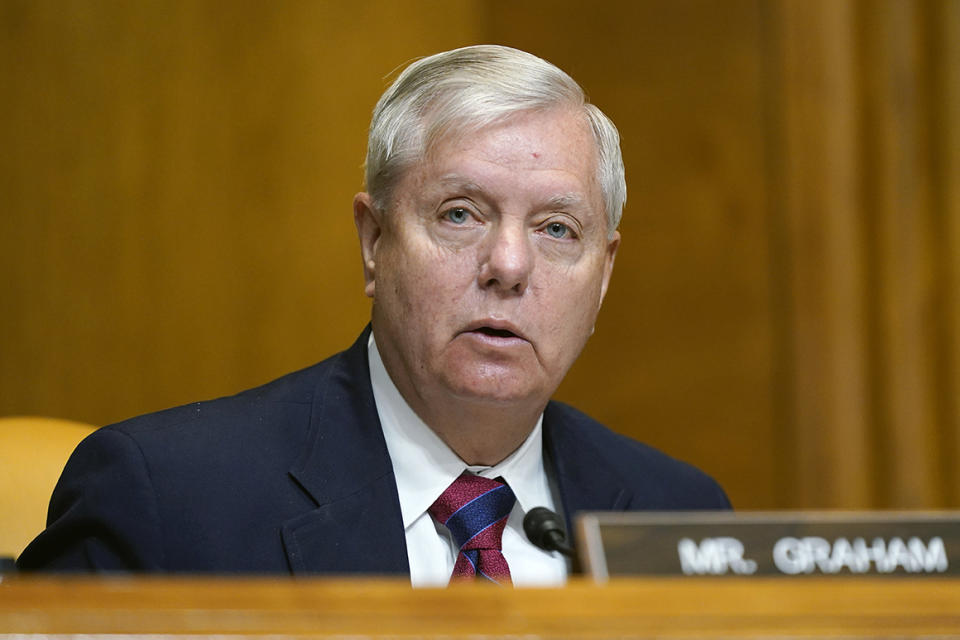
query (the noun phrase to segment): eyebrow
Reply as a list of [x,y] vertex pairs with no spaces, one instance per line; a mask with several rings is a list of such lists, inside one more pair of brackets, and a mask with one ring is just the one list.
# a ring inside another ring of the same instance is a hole
[[584,202],[584,198],[580,194],[571,193],[555,196],[546,202],[547,207],[553,209],[564,209],[580,205]]
[[484,190],[477,184],[455,173],[452,173],[443,175],[439,178],[439,182],[450,185],[454,185],[472,193],[484,193]]

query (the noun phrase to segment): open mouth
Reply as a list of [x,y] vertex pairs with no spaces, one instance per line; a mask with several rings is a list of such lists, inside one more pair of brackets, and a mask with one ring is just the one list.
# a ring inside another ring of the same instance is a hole
[[511,338],[520,337],[516,334],[506,329],[497,329],[484,326],[476,329],[475,331],[482,334],[494,337],[507,338]]

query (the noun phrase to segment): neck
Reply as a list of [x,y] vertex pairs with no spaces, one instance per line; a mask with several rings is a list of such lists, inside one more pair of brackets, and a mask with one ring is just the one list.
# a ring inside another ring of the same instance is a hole
[[493,466],[506,458],[522,445],[535,427],[543,408],[539,407],[526,411],[517,407],[485,406],[479,403],[457,402],[453,406],[445,407],[432,403],[419,402],[420,398],[415,398],[413,402],[404,395],[407,402],[423,421],[468,465]]
[[501,462],[522,445],[535,427],[550,397],[527,397],[501,402],[485,398],[458,395],[442,387],[413,383],[411,375],[405,371],[396,352],[374,342],[380,361],[393,386],[410,408],[442,441],[468,465],[491,466]]

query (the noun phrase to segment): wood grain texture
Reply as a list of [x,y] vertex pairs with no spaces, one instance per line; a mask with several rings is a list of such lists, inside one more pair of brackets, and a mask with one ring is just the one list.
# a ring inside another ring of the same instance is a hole
[[615,428],[697,464],[721,480],[738,508],[960,506],[960,221],[960,9],[958,0],[729,0],[619,0],[593,6],[571,0],[402,0],[223,3],[213,0],[114,2],[4,0],[0,5],[0,296],[0,414],[50,415],[101,424],[176,404],[236,392],[321,359],[347,346],[369,317],[349,204],[362,185],[362,159],[370,110],[395,69],[417,56],[474,42],[495,41],[531,50],[567,69],[621,128],[630,190],[617,269],[594,336],[557,395]]
[[295,1],[275,3],[163,2],[11,2],[1,4],[4,101],[0,101],[3,228],[0,238],[5,312],[0,319],[0,413],[56,415],[101,424],[179,403],[236,392],[314,362],[349,345],[369,319],[351,210],[352,195],[362,189],[362,165],[370,112],[392,69],[415,57],[477,39],[475,2],[379,2],[356,3]]
[[774,278],[789,288],[788,304],[782,308],[786,395],[780,413],[798,453],[788,462],[798,505],[814,507],[913,507],[953,505],[952,455],[944,455],[956,441],[954,422],[955,345],[960,327],[951,317],[956,291],[954,247],[950,243],[957,215],[950,202],[952,149],[944,140],[959,118],[948,89],[958,72],[943,30],[956,29],[948,16],[955,2],[803,2],[783,0],[772,13],[780,72],[771,85],[780,89],[772,127],[774,176],[773,228],[781,230],[782,276]]
[[[583,11],[576,2],[495,2],[489,30],[495,40],[530,50],[559,64],[582,82],[591,99],[611,116],[620,129],[628,182],[628,199],[621,228],[623,239],[611,285],[593,337],[558,394],[616,429],[700,466],[718,478],[740,508],[776,505],[781,495],[777,455],[764,455],[778,448],[773,420],[774,360],[769,238],[764,165],[764,104],[761,62],[764,54],[760,16],[755,2],[684,0],[673,2],[608,3]],[[547,18],[551,28],[529,28]]]
[[940,636],[960,638],[960,586],[951,580],[757,579],[621,580],[602,587],[578,581],[562,589],[511,590],[472,585],[449,589],[413,590],[403,583],[371,580],[358,581],[215,579],[57,579],[13,578],[0,583],[0,634],[165,634],[322,637],[490,637],[528,635],[545,638],[762,637],[825,637],[838,635],[876,638]]
[[939,90],[935,102],[936,126],[935,138],[940,161],[937,185],[940,207],[938,216],[941,263],[945,281],[944,314],[941,319],[941,335],[944,343],[939,394],[947,435],[944,441],[942,463],[946,467],[945,482],[948,504],[960,504],[960,466],[956,462],[960,457],[960,71],[960,1],[943,2],[933,16],[934,29],[938,36],[936,71]]
[[872,498],[866,351],[866,298],[864,214],[859,191],[862,169],[859,160],[860,140],[856,117],[856,24],[852,4],[825,2],[784,2],[770,15],[779,35],[779,65],[774,67],[771,83],[779,92],[777,117],[772,124],[771,138],[776,141],[771,161],[776,199],[782,206],[771,209],[780,236],[775,241],[783,250],[780,274],[789,294],[778,318],[788,342],[784,355],[791,364],[784,368],[788,406],[782,414],[795,448],[793,487],[794,499],[803,504],[837,507],[869,504]]
[[938,481],[939,464],[935,464],[938,428],[934,397],[935,384],[933,366],[936,337],[934,329],[938,285],[933,268],[933,215],[931,204],[929,119],[927,115],[930,87],[923,72],[930,62],[924,54],[920,4],[893,1],[876,3],[863,25],[864,47],[865,123],[871,134],[866,143],[867,190],[874,246],[876,337],[874,344],[878,423],[877,442],[885,471],[883,494],[893,504],[912,507],[941,503]]

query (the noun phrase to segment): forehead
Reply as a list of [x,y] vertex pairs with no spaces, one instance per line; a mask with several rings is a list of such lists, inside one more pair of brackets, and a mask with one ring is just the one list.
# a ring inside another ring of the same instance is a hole
[[[479,176],[496,174],[496,169],[555,178],[561,191],[552,196],[557,199],[580,199],[589,192],[590,197],[599,190],[597,178],[598,148],[592,129],[583,111],[566,108],[521,112],[488,125],[451,127],[425,151],[407,171],[440,184],[461,184],[469,189],[478,190],[484,187]],[[562,193],[563,182],[568,182],[569,194]]]
[[502,116],[490,122],[480,119],[465,119],[444,124],[428,125],[421,157],[426,160],[436,156],[438,152],[453,149],[475,148],[499,141],[509,141],[515,150],[523,150],[533,154],[556,152],[575,147],[578,156],[595,167],[598,154],[598,146],[585,113],[581,110],[570,107],[555,107],[551,108],[515,112]]

